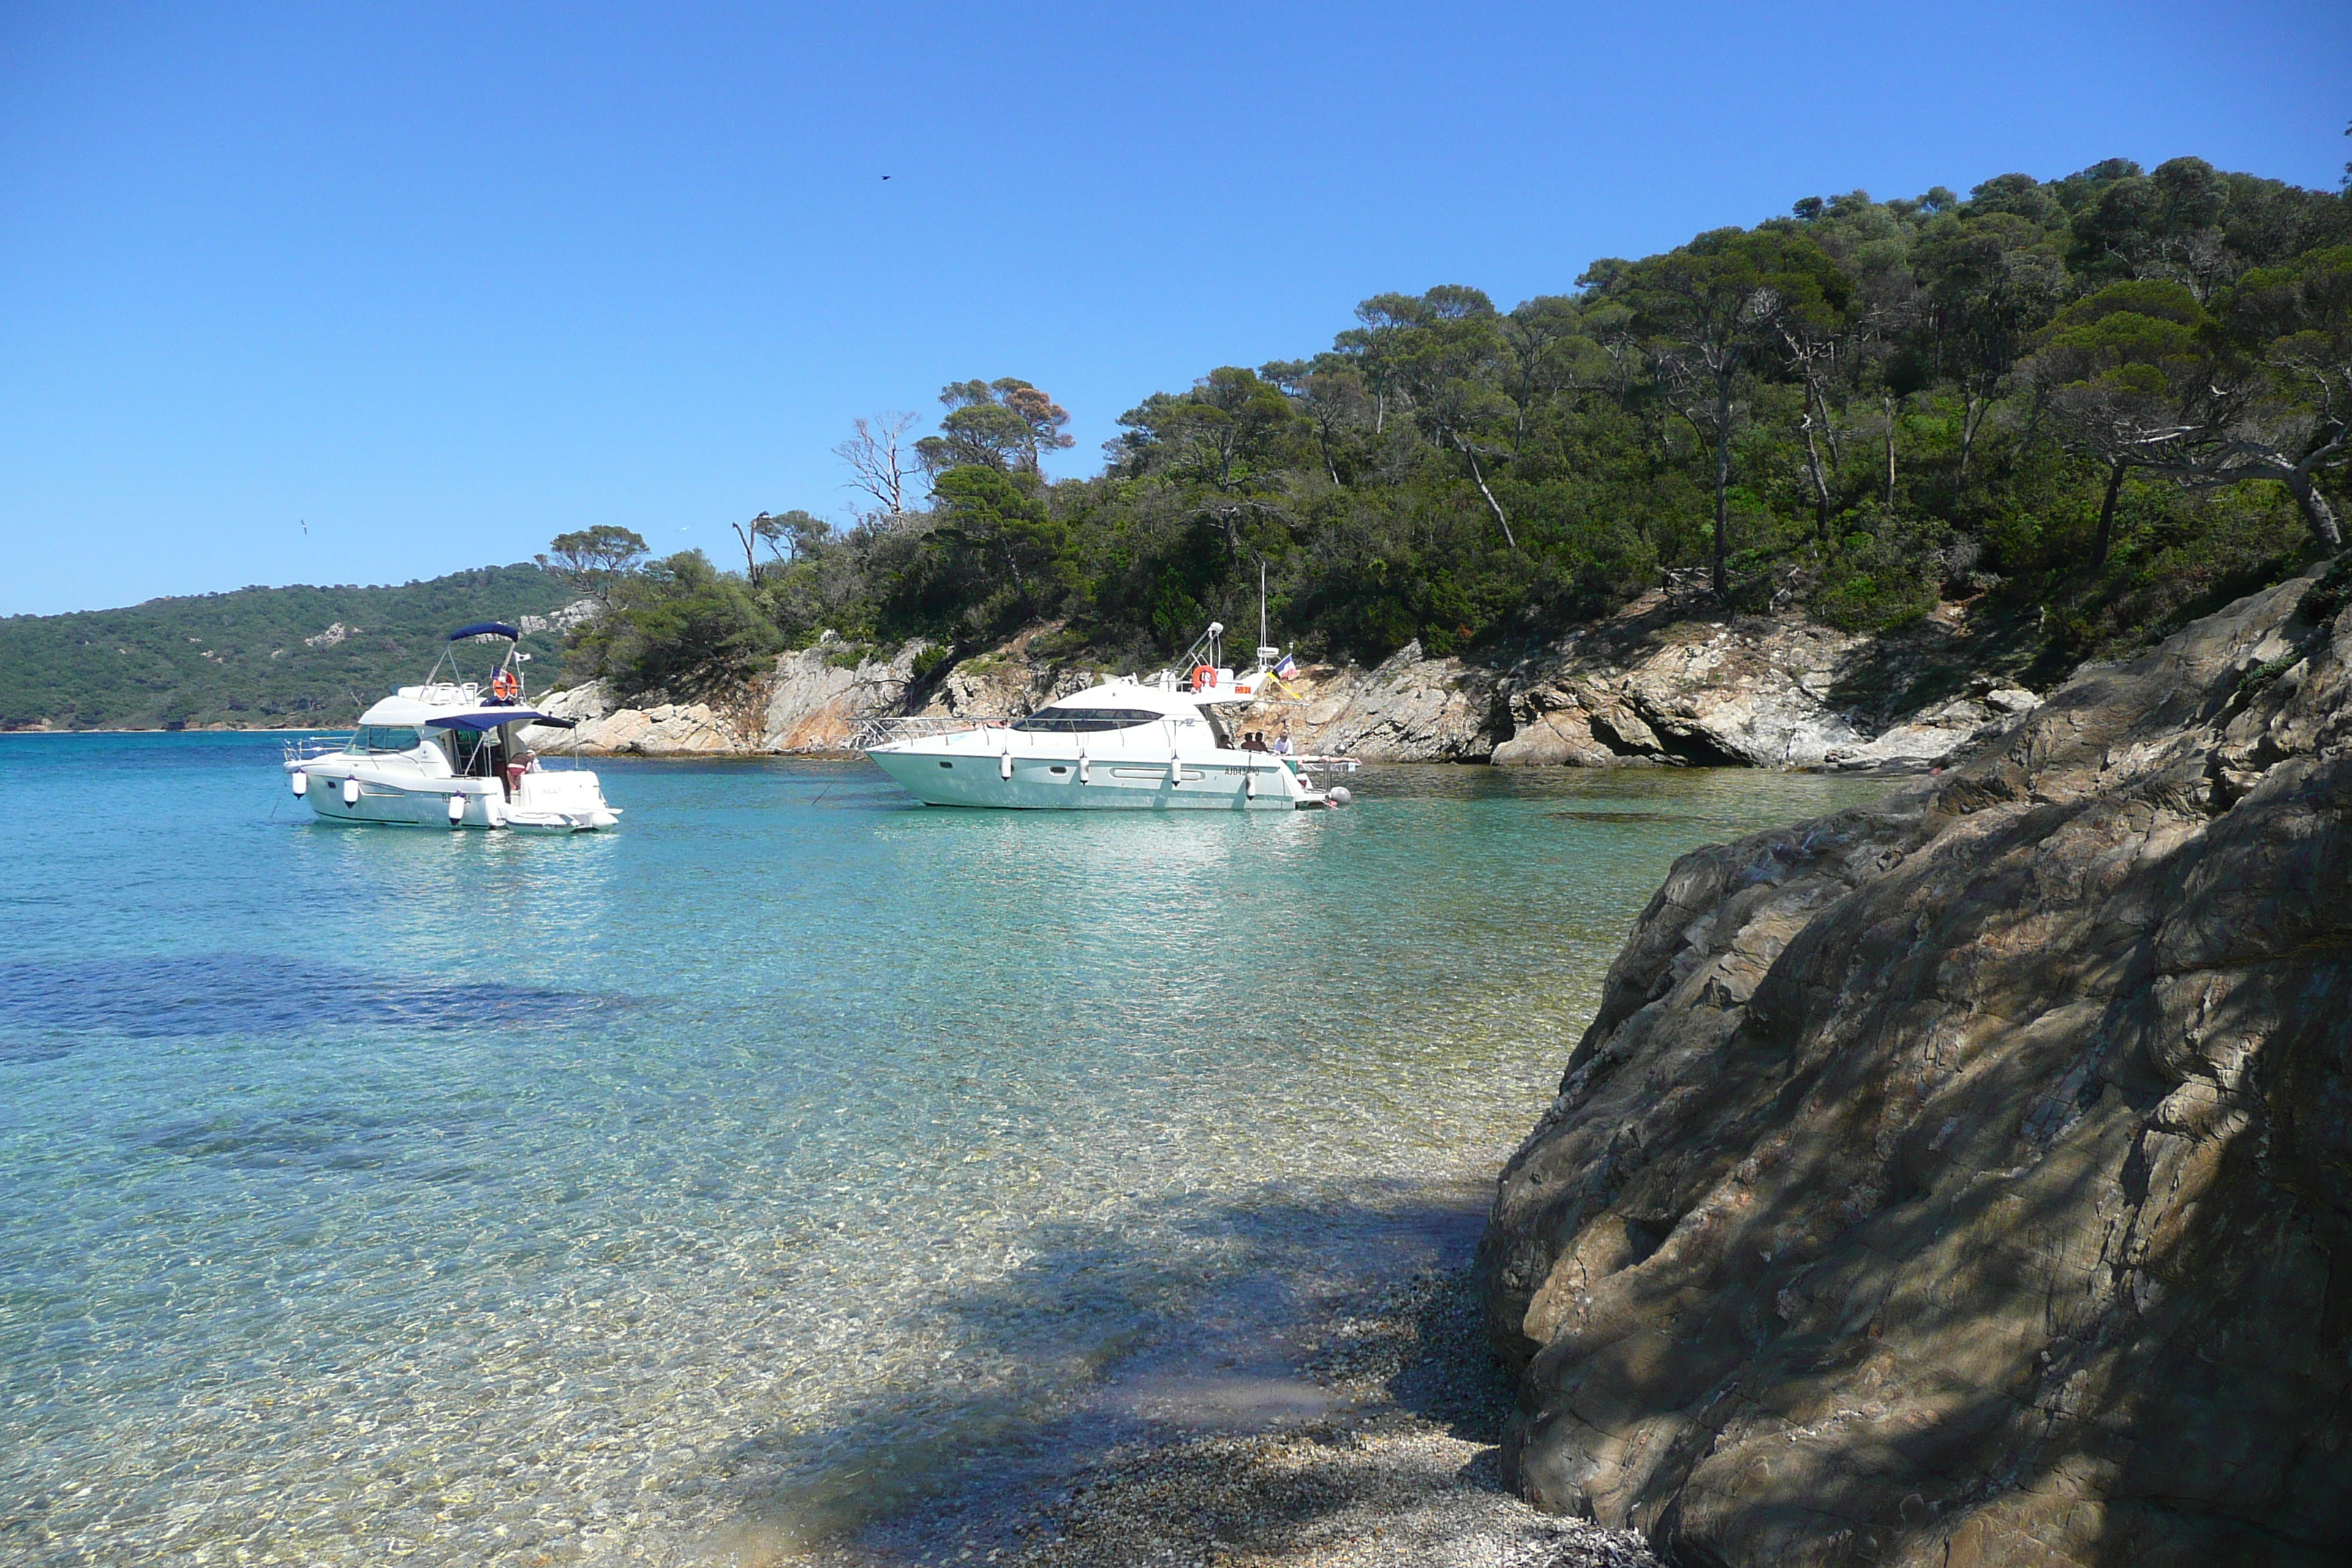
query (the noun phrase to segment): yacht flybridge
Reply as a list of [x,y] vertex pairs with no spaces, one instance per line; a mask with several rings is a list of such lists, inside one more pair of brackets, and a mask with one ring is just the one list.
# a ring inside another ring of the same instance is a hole
[[1330,771],[1354,772],[1354,759],[1287,754],[1254,736],[1236,747],[1224,733],[1215,710],[1256,702],[1280,680],[1274,647],[1259,647],[1257,667],[1242,676],[1218,663],[1223,627],[1215,622],[1185,658],[1189,676],[1171,668],[1150,679],[1122,677],[1066,696],[1017,720],[908,718],[873,721],[860,738],[859,750],[926,804],[1039,809],[1136,809],[1285,810],[1337,807],[1351,799],[1347,788],[1320,782]]
[[442,678],[451,654],[447,647],[423,684],[401,688],[367,710],[346,743],[289,745],[284,765],[292,792],[325,821],[428,826],[506,828],[562,833],[614,826],[620,813],[605,804],[594,773],[577,769],[547,770],[521,735],[533,725],[568,731],[573,722],[536,710],[525,702],[518,629],[503,623],[480,621],[450,634],[449,645],[468,639],[504,639],[508,651],[487,685]]

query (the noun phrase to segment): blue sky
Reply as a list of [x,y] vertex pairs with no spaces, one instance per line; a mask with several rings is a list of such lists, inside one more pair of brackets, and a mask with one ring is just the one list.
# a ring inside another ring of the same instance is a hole
[[2352,5],[2312,4],[1386,5],[606,6],[54,5],[9,0],[0,27],[0,614],[88,608],[258,583],[398,581],[530,555],[556,531],[609,521],[724,559],[728,521],[792,506],[845,517],[844,471],[829,451],[856,415],[898,407],[933,416],[947,380],[1020,374],[1069,406],[1078,444],[1054,471],[1091,472],[1121,410],[1213,368],[1316,352],[1370,293],[1464,281],[1509,303],[1568,288],[1590,258],[1663,250],[1705,227],[1759,220],[1809,194],[1909,195],[2018,170],[2050,178],[2115,154],[2153,163],[2178,153],[2332,189],[2352,148]]

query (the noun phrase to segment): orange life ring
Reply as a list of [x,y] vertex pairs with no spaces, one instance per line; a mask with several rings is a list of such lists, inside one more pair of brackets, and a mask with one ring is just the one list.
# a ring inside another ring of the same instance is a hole
[[1196,691],[1205,690],[1215,684],[1215,668],[1206,665],[1194,668],[1192,674],[1192,689]]
[[520,688],[518,677],[509,669],[501,668],[494,677],[491,683],[491,694],[497,700],[510,701],[519,697]]

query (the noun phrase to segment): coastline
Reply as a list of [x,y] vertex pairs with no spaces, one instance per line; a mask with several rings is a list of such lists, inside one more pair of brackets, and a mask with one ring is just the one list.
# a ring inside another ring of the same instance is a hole
[[[2015,656],[1992,631],[1971,631],[1965,605],[1948,605],[1906,634],[1874,638],[1838,631],[1799,614],[1729,615],[1656,589],[1610,616],[1538,648],[1435,657],[1412,642],[1373,668],[1351,663],[1302,665],[1277,695],[1225,715],[1231,727],[1287,736],[1300,751],[1400,763],[1491,763],[1500,766],[1595,769],[1727,766],[1784,771],[1927,773],[2040,702],[2008,669]],[[581,754],[699,757],[851,753],[868,722],[896,716],[967,720],[1022,715],[1107,678],[1092,660],[1055,656],[1056,625],[1034,626],[999,646],[932,668],[940,650],[918,639],[889,649],[825,641],[785,655],[739,690],[625,692],[603,679],[545,693],[535,701],[576,727],[565,733]]]
[[[1972,627],[1967,605],[1944,605],[1909,631],[1878,637],[1842,632],[1794,611],[1727,615],[1709,603],[1659,588],[1543,646],[1433,656],[1413,641],[1378,664],[1303,665],[1279,695],[1227,715],[1232,727],[1288,736],[1299,750],[1380,762],[1441,762],[1589,769],[1728,766],[1785,771],[1926,773],[2039,704],[2037,694],[2016,684],[2016,654],[1995,627]],[[741,682],[675,690],[625,690],[601,678],[535,694],[532,703],[573,727],[530,733],[542,748],[581,755],[690,759],[852,756],[868,722],[896,717],[967,719],[1019,716],[1106,678],[1097,658],[1056,653],[1063,626],[1046,622],[961,658],[919,638],[889,647],[846,642],[828,633],[808,647],[781,654]],[[64,730],[31,725],[7,733],[318,733],[349,726],[198,723],[173,729]]]

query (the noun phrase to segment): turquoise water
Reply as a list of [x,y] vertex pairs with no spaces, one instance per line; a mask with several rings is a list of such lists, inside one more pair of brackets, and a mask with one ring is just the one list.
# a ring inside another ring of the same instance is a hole
[[863,763],[603,763],[622,829],[569,839],[316,826],[285,793],[268,739],[236,736],[0,737],[0,1561],[28,1563],[690,1562],[761,1556],[888,1513],[987,1466],[1050,1462],[1056,1446],[1192,1406],[1150,1400],[1226,1361],[1218,1343],[1358,1273],[1460,1238],[1465,1202],[1539,1111],[1629,922],[1682,849],[1868,797],[1871,784],[1750,773],[1530,774],[1438,767],[1367,770],[1349,812],[1178,820],[923,810]]

